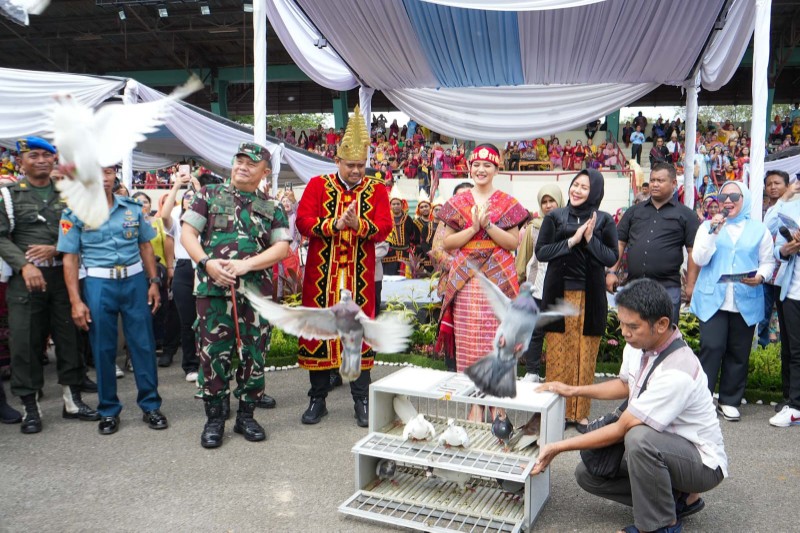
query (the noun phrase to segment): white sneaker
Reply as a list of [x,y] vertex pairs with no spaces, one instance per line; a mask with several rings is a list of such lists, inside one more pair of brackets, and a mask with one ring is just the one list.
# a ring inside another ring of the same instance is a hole
[[539,375],[535,373],[526,373],[522,380],[524,382],[536,383],[537,384],[541,382],[541,379]]
[[117,365],[115,365],[115,373],[117,378],[121,378],[125,375],[123,370]]
[[800,425],[800,410],[798,410],[786,405],[779,413],[770,418],[769,422],[771,426],[780,427],[788,427],[794,425]]
[[741,417],[739,410],[736,407],[719,404],[717,407],[718,414],[719,412],[725,420],[730,421],[739,421]]
[[185,378],[187,382],[196,382],[198,377],[198,372],[194,371],[192,371],[187,373]]

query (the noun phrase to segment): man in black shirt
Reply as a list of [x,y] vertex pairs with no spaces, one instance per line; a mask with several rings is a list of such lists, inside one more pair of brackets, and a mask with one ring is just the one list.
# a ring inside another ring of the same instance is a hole
[[[694,212],[673,197],[677,183],[676,169],[670,164],[658,162],[652,168],[650,178],[650,198],[628,209],[618,224],[620,259],[627,245],[628,280],[647,278],[655,280],[665,287],[673,302],[673,323],[678,323],[681,295],[681,277],[680,272],[684,257],[684,247],[688,255],[688,267],[686,293],[690,300],[698,270],[691,259],[691,251],[699,225],[698,219]],[[619,284],[618,271],[621,259],[606,273],[606,284],[608,292],[614,292]]]

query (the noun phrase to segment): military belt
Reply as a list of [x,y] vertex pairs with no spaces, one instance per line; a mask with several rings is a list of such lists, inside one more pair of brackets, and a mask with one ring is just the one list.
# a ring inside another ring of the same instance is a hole
[[105,279],[124,279],[140,273],[143,271],[143,266],[141,261],[134,264],[125,266],[117,265],[110,267],[88,267],[86,270],[88,277],[93,277]]

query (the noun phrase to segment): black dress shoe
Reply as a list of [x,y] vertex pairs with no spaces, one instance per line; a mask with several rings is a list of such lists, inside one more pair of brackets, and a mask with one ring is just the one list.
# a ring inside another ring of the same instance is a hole
[[175,354],[163,354],[158,357],[158,359],[157,363],[158,367],[168,367],[172,364],[173,360],[173,355]]
[[359,427],[368,427],[368,402],[367,398],[356,398],[354,404],[355,418]]
[[328,413],[326,406],[325,398],[319,397],[312,397],[308,407],[301,417],[301,422],[304,424],[316,424],[320,422],[321,418],[327,415]]
[[255,406],[258,408],[268,409],[272,409],[276,407],[276,400],[272,397],[264,393],[259,400],[255,402]]
[[88,375],[84,375],[84,378],[80,385],[80,392],[94,393],[98,392],[97,384],[88,377]]
[[265,430],[253,417],[253,412],[255,408],[254,403],[240,401],[235,423],[233,431],[244,436],[246,440],[253,442],[262,441],[267,438]]
[[100,420],[100,416],[97,412],[82,401],[80,387],[79,385],[71,385],[69,386],[64,386],[64,393],[63,395],[64,405],[62,413],[62,418],[69,419],[78,419],[84,421],[96,421]]
[[161,413],[159,409],[156,409],[143,413],[143,421],[148,423],[149,428],[156,430],[167,429],[169,424],[166,417]]
[[110,435],[115,433],[118,431],[120,422],[118,416],[108,416],[106,417],[102,417],[98,425],[98,430],[100,434],[105,435]]
[[343,382],[342,378],[338,370],[330,370],[330,389],[332,389],[341,386]]

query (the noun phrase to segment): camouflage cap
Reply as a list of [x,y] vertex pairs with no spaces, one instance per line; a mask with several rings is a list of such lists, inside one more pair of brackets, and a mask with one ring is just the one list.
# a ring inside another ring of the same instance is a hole
[[270,161],[270,153],[268,149],[256,143],[250,142],[244,142],[239,145],[238,151],[234,156],[245,155],[255,162]]

